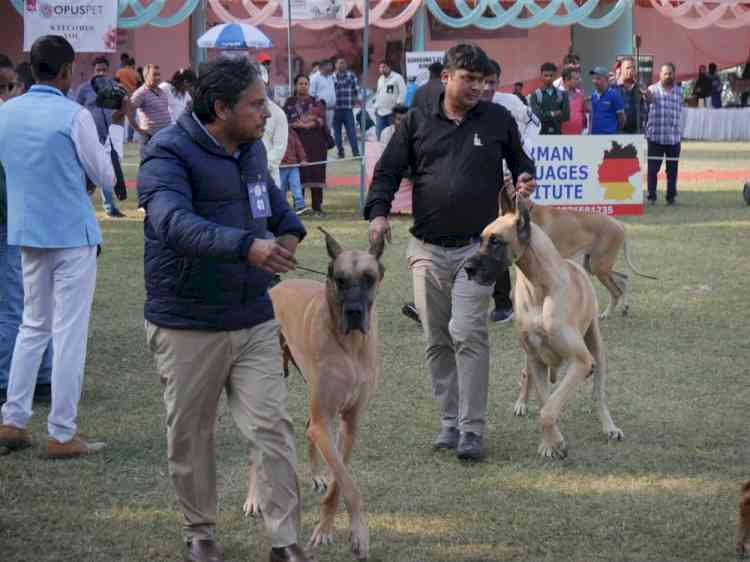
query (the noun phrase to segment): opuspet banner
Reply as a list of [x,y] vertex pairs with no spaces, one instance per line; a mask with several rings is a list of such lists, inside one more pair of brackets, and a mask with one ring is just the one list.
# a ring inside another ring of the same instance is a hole
[[281,0],[283,12],[283,18],[288,21],[290,8],[292,21],[299,20],[326,19],[345,19],[346,15],[344,3],[344,0]]
[[443,62],[444,51],[426,51],[424,52],[406,52],[406,72],[407,82],[411,78],[415,78],[418,86],[429,80],[429,66],[435,62]]
[[611,135],[563,136],[541,135],[535,138],[535,144],[532,150],[532,157],[535,161],[537,189],[531,200],[536,204],[556,206],[578,211],[601,213],[612,215],[638,215],[643,213],[643,194],[642,173],[646,170],[645,141],[642,135]]
[[24,50],[29,51],[34,41],[43,35],[61,35],[69,41],[77,53],[90,52],[115,52],[117,44],[117,29],[118,7],[117,0],[24,0]]

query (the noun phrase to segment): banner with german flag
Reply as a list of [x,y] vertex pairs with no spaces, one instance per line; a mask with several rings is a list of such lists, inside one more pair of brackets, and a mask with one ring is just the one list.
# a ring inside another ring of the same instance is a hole
[[555,206],[583,212],[593,212],[614,215],[638,215],[643,213],[643,173],[646,169],[645,150],[645,138],[641,135],[623,135],[541,136],[536,137],[532,155],[536,165],[537,189],[532,200],[538,204]]

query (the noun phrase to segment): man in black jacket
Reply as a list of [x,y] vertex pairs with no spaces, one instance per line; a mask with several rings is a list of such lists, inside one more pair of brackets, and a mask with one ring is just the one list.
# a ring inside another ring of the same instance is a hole
[[437,103],[439,96],[443,93],[444,87],[442,80],[443,63],[435,62],[429,66],[429,80],[418,88],[414,95],[411,106],[412,108],[433,109]]
[[309,560],[298,545],[301,501],[296,473],[296,457],[291,420],[287,412],[287,391],[279,343],[279,330],[267,290],[274,275],[294,270],[296,247],[306,231],[268,174],[265,150],[261,140],[269,114],[265,88],[256,68],[246,58],[222,58],[203,66],[195,88],[192,113],[185,113],[176,124],[156,134],[146,148],[139,174],[139,204],[146,210],[145,233],[146,330],[148,343],[165,387],[169,470],[184,517],[185,561],[218,562],[225,558],[215,538],[217,501],[214,433],[217,408],[222,391],[226,391],[229,408],[239,428],[254,446],[253,462],[258,464],[260,508],[272,539],[271,562]]
[[364,213],[370,224],[370,241],[390,236],[390,226],[387,219],[393,198],[407,169],[411,168],[414,182],[413,197],[414,224],[407,257],[412,269],[415,301],[426,339],[425,363],[432,379],[433,393],[440,407],[441,429],[433,444],[435,448],[456,449],[458,458],[477,461],[483,457],[483,433],[485,425],[489,367],[487,316],[492,287],[483,287],[469,280],[464,269],[465,261],[478,250],[480,233],[498,214],[498,195],[503,182],[502,161],[506,161],[520,192],[528,196],[535,188],[533,163],[524,152],[516,123],[508,110],[501,106],[480,100],[485,78],[489,71],[489,58],[475,45],[459,44],[446,52],[442,78],[446,89],[433,110],[417,109],[410,111],[388,145],[376,167]]

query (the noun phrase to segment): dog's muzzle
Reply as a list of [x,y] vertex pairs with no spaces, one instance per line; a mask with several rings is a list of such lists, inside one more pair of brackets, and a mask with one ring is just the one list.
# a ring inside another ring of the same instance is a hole
[[368,311],[366,306],[362,303],[344,303],[342,308],[344,323],[344,331],[347,335],[356,330],[360,331],[364,336],[367,332],[368,328]]
[[468,279],[472,280],[481,285],[488,286],[495,283],[499,274],[508,267],[502,261],[487,255],[481,253],[477,253],[469,258],[464,266]]

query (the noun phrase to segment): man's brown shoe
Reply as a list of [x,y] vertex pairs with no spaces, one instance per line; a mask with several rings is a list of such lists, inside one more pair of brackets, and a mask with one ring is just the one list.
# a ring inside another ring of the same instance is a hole
[[62,443],[51,437],[48,438],[47,445],[47,458],[52,459],[68,459],[97,453],[106,447],[106,443],[98,442],[92,442],[85,440],[81,434],[77,434],[69,441]]
[[224,562],[223,548],[216,541],[209,539],[196,539],[186,543],[186,550],[184,556],[184,562]]
[[303,549],[296,544],[295,544],[282,548],[272,548],[270,556],[270,562],[312,562],[311,558],[307,557]]
[[22,429],[10,425],[2,424],[0,426],[0,447],[3,447],[9,450],[18,450],[31,447],[33,443],[30,430]]

